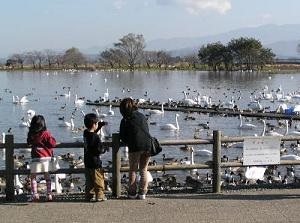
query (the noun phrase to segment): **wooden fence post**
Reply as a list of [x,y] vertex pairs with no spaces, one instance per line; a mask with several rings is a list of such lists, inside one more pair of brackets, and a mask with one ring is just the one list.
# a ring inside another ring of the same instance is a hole
[[221,184],[220,186],[221,179],[221,175],[220,177],[221,171],[220,165],[221,167],[221,131],[215,130],[213,132],[213,171],[213,192],[216,193],[220,193],[221,191]]
[[112,162],[113,166],[112,179],[112,195],[118,198],[121,194],[121,175],[120,171],[121,165],[121,160],[120,145],[120,141],[119,134],[117,133],[113,133],[112,136]]
[[13,135],[6,135],[5,138],[5,160],[6,166],[5,164],[6,174],[6,200],[9,201],[13,201],[14,199],[14,160],[13,156],[14,152],[14,139]]

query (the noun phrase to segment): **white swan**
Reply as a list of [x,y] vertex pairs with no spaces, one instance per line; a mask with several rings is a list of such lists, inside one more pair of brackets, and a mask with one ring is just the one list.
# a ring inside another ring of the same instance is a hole
[[259,180],[257,179],[263,180],[264,178],[264,174],[266,170],[266,168],[264,167],[253,166],[251,167],[247,167],[245,173],[245,178],[248,180]]
[[72,128],[73,129],[74,128],[74,124],[73,117],[69,120],[71,121],[69,122],[62,120],[62,121],[59,125],[59,127],[63,127]]
[[103,99],[104,97],[104,101],[108,101],[109,99],[109,93],[107,88],[105,94],[104,92],[104,96]]
[[109,116],[113,116],[114,115],[114,111],[112,109],[112,105],[110,103],[110,107],[108,113]]
[[263,95],[263,99],[268,100],[273,100],[273,94],[271,93],[263,92],[262,95]]
[[23,193],[23,189],[22,188],[24,187],[20,180],[20,178],[18,174],[16,174],[15,176],[14,174],[14,178],[15,192],[17,194],[21,194]]
[[30,120],[27,119],[27,121],[24,117],[21,119],[22,121],[19,125],[19,127],[30,127]]
[[280,158],[280,160],[300,160],[300,157],[296,155],[292,154],[287,154],[289,155],[282,155]]
[[263,108],[263,107],[260,103],[259,101],[253,101],[249,103],[248,107],[253,110],[256,111],[262,110]]
[[5,136],[6,136],[5,132],[2,132],[2,139],[1,141],[4,145],[5,143]]
[[12,101],[13,99],[12,103],[15,104],[19,104],[20,102],[19,97],[18,96],[14,96],[13,94],[13,97]]
[[184,94],[184,99],[181,100],[182,103],[187,106],[192,106],[197,104],[197,102],[196,102],[192,99],[187,98],[187,94],[184,90],[182,93]]
[[243,123],[242,121],[242,117],[240,113],[239,117],[240,119],[240,123],[238,127],[240,129],[248,130],[256,128],[258,126],[248,123]]
[[100,118],[104,118],[107,117],[107,114],[103,113],[99,113],[99,109],[98,108],[94,108],[91,110],[95,111],[96,115]]
[[212,152],[206,149],[199,149],[201,150],[196,150],[195,152],[195,156],[208,157],[212,156]]
[[[180,161],[180,164],[187,165],[193,165],[194,163],[194,148],[192,147],[189,148],[190,156],[190,160],[186,160],[186,159]],[[197,171],[197,169],[191,169],[190,171],[190,175],[191,173],[192,175],[196,173]]]
[[152,110],[153,109],[148,110],[150,114],[164,114],[164,106],[162,102],[161,106],[161,110],[154,109]]
[[286,120],[286,129],[284,134],[281,134],[273,130],[266,132],[266,134],[264,135],[269,136],[283,136],[288,134],[288,120]]
[[300,135],[300,131],[295,130],[297,131],[291,131],[290,133],[289,128],[289,124],[287,120],[286,119],[286,123],[287,127],[286,125],[287,131],[286,129],[287,134],[285,135],[297,135],[295,136]]
[[160,129],[163,130],[179,130],[179,126],[178,121],[179,114],[175,114],[175,118],[176,126],[172,124],[164,124],[160,126]]
[[235,105],[234,98],[233,96],[232,96],[230,101],[224,102],[222,104],[223,107],[226,108],[233,109]]
[[84,100],[83,99],[79,99],[76,93],[75,98],[75,102],[74,100],[75,105],[76,105],[80,106],[84,104]]
[[64,97],[65,97],[69,98],[71,95],[70,89],[67,94],[66,92],[64,95]]
[[[265,120],[262,120],[263,124],[263,129],[260,135],[261,136],[265,136],[266,128],[266,124]],[[255,134],[253,135],[256,137],[259,135]]]
[[24,104],[24,103],[28,103],[29,101],[26,96],[23,96],[19,101],[19,103]]
[[30,109],[29,110],[28,109],[26,113],[28,118],[29,119],[31,120],[35,115],[36,113],[34,110]]

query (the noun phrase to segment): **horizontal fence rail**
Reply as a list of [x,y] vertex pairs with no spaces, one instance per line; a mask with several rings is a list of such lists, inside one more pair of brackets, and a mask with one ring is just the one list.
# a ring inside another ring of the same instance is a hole
[[[213,131],[213,137],[210,139],[196,139],[164,140],[160,140],[161,146],[192,145],[213,145],[213,153],[212,160],[205,163],[199,163],[187,165],[185,164],[176,165],[162,164],[164,165],[149,166],[147,170],[152,171],[184,170],[197,169],[212,169],[213,175],[213,192],[218,193],[221,191],[221,186],[220,182],[221,178],[221,168],[234,167],[245,167],[242,162],[237,161],[221,162],[221,144],[229,142],[243,142],[245,139],[254,137],[232,137],[222,136],[221,131]],[[6,200],[10,201],[14,200],[14,175],[18,174],[21,175],[25,175],[30,174],[30,170],[22,170],[14,169],[14,150],[25,148],[29,148],[26,143],[14,143],[14,135],[7,135],[5,138],[5,144],[0,143],[0,148],[5,150],[5,170],[0,170],[0,175],[5,176],[6,180]],[[112,135],[112,141],[103,142],[104,145],[112,148],[112,168],[105,168],[105,171],[112,173],[112,195],[116,197],[121,197],[121,172],[128,172],[130,167],[121,167],[121,152],[120,148],[126,146],[120,141],[118,132]],[[78,142],[74,143],[63,143],[57,143],[56,148],[83,148],[83,143]],[[66,169],[59,169],[56,171],[52,172],[53,174],[62,173],[72,174],[73,173],[84,173],[84,168],[74,169],[68,168]],[[300,160],[281,160],[279,165],[300,165]],[[295,141],[300,140],[300,136],[284,136],[279,138],[283,141]]]

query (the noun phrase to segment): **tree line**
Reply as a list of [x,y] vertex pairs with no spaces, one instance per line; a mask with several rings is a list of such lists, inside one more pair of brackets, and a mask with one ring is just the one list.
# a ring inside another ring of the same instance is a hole
[[113,47],[100,52],[96,59],[91,59],[82,53],[77,48],[73,47],[63,52],[58,52],[48,49],[40,51],[36,51],[21,53],[16,53],[10,56],[5,65],[9,68],[13,68],[24,69],[24,65],[30,66],[34,69],[54,68],[76,68],[89,67],[119,69],[125,69],[134,70],[138,68],[179,69],[208,69],[216,71],[219,70],[258,70],[263,68],[267,64],[272,63],[276,55],[269,49],[263,48],[260,41],[250,38],[246,38],[232,39],[226,46],[219,42],[206,44],[202,46],[197,53],[192,53],[183,57],[173,56],[168,52],[163,50],[153,51],[149,51],[145,50],[146,45],[143,35],[130,33],[120,38],[118,42],[113,44]]

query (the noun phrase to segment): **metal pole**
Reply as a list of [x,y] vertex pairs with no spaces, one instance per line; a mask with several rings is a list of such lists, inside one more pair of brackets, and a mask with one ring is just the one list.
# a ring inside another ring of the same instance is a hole
[[221,131],[215,130],[213,132],[213,192],[216,193],[220,193],[221,191],[221,178],[220,174],[221,166]]
[[113,133],[112,136],[112,161],[113,165],[112,178],[112,195],[118,198],[121,194],[121,175],[120,170],[121,166],[121,162],[120,143],[119,134],[117,133]]
[[13,135],[6,135],[5,140],[5,153],[6,161],[5,159],[6,167],[6,200],[9,201],[13,201],[14,199],[14,177],[13,173],[14,169],[14,160],[13,156],[14,152],[14,139]]

